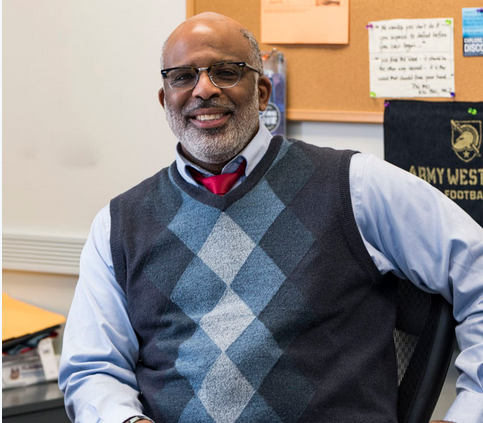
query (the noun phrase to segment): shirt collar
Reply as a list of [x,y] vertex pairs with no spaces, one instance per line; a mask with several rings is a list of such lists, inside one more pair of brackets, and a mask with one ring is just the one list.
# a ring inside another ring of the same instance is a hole
[[[249,144],[234,158],[224,166],[221,173],[225,173],[234,172],[238,167],[241,161],[245,159],[247,163],[245,174],[247,177],[253,170],[265,154],[268,149],[272,136],[270,132],[260,120],[258,132]],[[214,175],[193,163],[182,155],[180,142],[178,144],[175,153],[177,170],[184,180],[193,185],[199,185],[192,177],[187,168],[189,166],[193,167],[203,174],[205,176],[212,176]]]

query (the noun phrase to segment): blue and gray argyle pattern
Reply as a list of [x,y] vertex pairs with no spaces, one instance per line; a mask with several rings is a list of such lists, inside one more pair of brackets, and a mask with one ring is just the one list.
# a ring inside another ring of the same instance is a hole
[[[181,190],[181,205],[166,228],[185,248],[178,250],[187,257],[176,261],[185,263],[186,267],[169,294],[169,298],[173,305],[196,325],[193,333],[179,344],[175,367],[181,378],[172,386],[168,386],[159,393],[159,404],[171,404],[173,395],[185,406],[174,408],[162,405],[165,420],[185,422],[287,421],[287,403],[291,403],[289,421],[296,421],[312,398],[314,387],[283,354],[291,338],[276,332],[285,315],[297,315],[308,308],[304,296],[287,278],[315,241],[312,234],[287,206],[305,184],[313,171],[313,165],[301,151],[285,143],[269,171],[251,191],[223,211],[201,203]],[[154,282],[163,284],[159,289],[166,292],[163,280],[154,275],[164,274],[166,264],[161,260],[151,261],[145,270]],[[289,172],[297,178],[289,187],[278,182],[280,172]],[[291,239],[281,239],[280,227],[291,228]],[[291,386],[287,387],[285,381],[288,371],[291,376]],[[164,349],[164,341],[159,339],[159,348]],[[277,413],[283,410],[284,419]]]

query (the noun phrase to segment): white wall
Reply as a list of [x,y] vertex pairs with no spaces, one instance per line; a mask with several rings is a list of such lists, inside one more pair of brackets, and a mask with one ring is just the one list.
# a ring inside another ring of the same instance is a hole
[[175,140],[168,129],[156,94],[162,83],[159,68],[159,56],[164,39],[185,17],[185,2],[180,0],[145,0],[138,2],[127,0],[3,0],[3,173],[4,177],[3,232],[59,236],[86,237],[93,215],[114,196],[171,162]]
[[300,139],[320,146],[324,146],[341,149],[352,149],[366,153],[370,153],[382,158],[384,157],[383,134],[383,128],[382,124],[335,123],[309,122],[290,122],[288,126],[288,136]]

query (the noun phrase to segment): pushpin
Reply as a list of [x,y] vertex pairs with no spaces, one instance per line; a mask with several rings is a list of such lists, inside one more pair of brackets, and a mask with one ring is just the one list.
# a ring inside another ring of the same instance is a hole
[[451,97],[455,98],[453,97],[455,97],[455,93],[453,92],[450,93]]
[[478,8],[476,11],[480,13],[483,13],[483,8]]
[[384,107],[387,107],[391,104],[389,103],[391,102],[387,101],[385,102],[384,103]]
[[376,93],[372,92],[370,92],[370,97],[375,98],[376,97]]
[[446,19],[445,23],[448,25],[451,25],[452,23],[452,21],[450,19]]
[[367,29],[373,28],[373,25],[371,24],[367,24],[366,26],[366,30]]
[[473,108],[469,108],[468,111],[468,113],[475,115],[476,115],[477,111],[477,110]]

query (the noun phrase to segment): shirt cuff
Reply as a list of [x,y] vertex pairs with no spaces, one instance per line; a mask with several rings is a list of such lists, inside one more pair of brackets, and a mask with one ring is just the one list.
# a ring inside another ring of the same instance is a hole
[[483,422],[483,394],[480,394],[468,391],[464,391],[459,393],[446,415],[444,420],[457,423],[478,423]]
[[153,423],[155,422],[149,418],[143,415],[134,415],[125,420],[123,423],[129,423],[133,418],[137,418],[147,420]]

